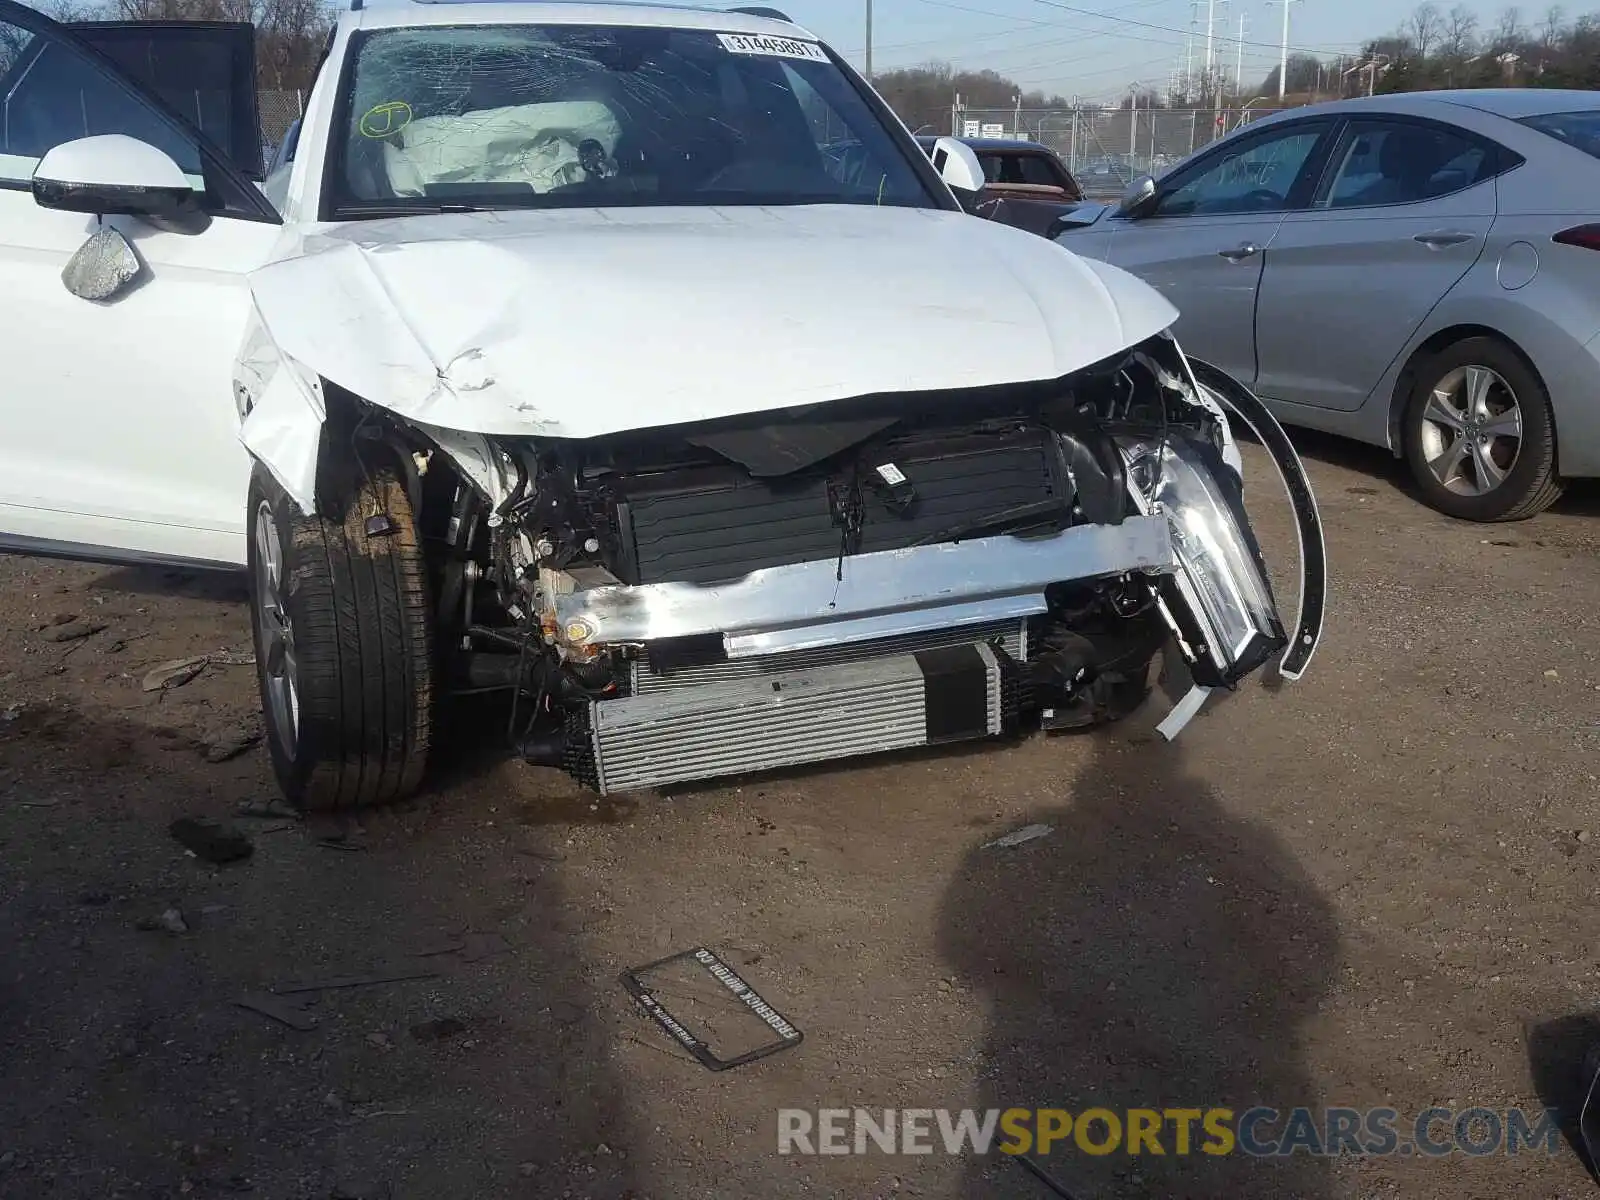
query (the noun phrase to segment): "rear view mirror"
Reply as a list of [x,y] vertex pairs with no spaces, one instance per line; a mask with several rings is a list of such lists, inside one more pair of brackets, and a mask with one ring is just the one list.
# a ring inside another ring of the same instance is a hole
[[195,192],[178,164],[162,150],[126,135],[116,134],[82,138],[55,146],[40,160],[33,174],[32,189],[36,201],[41,207],[103,216],[120,214],[153,217],[174,217],[197,208]]
[[1125,192],[1118,206],[1117,212],[1120,217],[1139,217],[1148,213],[1156,198],[1157,190],[1154,178],[1149,175],[1143,175],[1132,182]]
[[139,276],[142,265],[133,247],[118,230],[107,227],[99,230],[84,243],[68,262],[62,273],[62,282],[69,292],[82,299],[101,302],[114,298]]
[[962,193],[972,197],[982,190],[986,182],[983,170],[975,153],[963,142],[953,137],[944,136],[937,139],[930,152],[930,158],[944,182],[956,192],[959,198],[965,199]]

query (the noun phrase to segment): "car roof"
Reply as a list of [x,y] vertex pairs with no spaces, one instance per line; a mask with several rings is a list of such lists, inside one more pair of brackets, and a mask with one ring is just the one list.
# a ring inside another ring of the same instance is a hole
[[363,0],[362,7],[341,14],[340,21],[362,29],[397,28],[439,25],[552,24],[648,26],[763,35],[818,40],[817,36],[793,22],[724,9],[662,3],[637,3],[626,0],[446,0]]
[[1579,90],[1522,88],[1462,89],[1391,93],[1347,99],[1281,110],[1264,119],[1243,127],[1247,129],[1270,122],[1276,123],[1321,113],[1357,113],[1373,109],[1391,113],[1441,116],[1442,106],[1467,108],[1512,120],[1547,114],[1600,109],[1600,92]]
[[964,143],[975,150],[1018,150],[1050,153],[1049,148],[1041,143],[1023,139],[1005,139],[961,138]]

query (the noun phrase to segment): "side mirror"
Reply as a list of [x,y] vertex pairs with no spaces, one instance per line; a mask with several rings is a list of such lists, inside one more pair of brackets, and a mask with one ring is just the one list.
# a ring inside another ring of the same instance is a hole
[[960,140],[949,136],[943,136],[937,139],[929,153],[934,166],[946,184],[963,200],[968,196],[974,196],[984,188],[986,181],[981,165],[972,149]]
[[162,150],[123,134],[86,137],[57,145],[40,160],[31,179],[35,202],[46,208],[97,215],[131,215],[151,217],[174,217],[197,208],[197,195],[178,164]]
[[133,247],[117,229],[103,226],[87,240],[71,258],[62,272],[62,282],[69,292],[82,299],[98,302],[108,301],[127,289],[141,275],[142,265]]
[[1143,175],[1133,181],[1126,190],[1117,208],[1117,215],[1124,217],[1134,218],[1148,214],[1158,194],[1154,178],[1149,175]]

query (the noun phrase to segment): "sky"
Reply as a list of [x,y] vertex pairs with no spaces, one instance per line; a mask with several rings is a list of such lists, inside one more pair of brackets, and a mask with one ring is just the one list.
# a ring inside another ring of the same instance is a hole
[[[1207,2],[1187,0],[873,0],[875,72],[937,59],[970,69],[991,68],[1029,88],[1095,101],[1123,93],[1134,83],[1164,91],[1174,70],[1180,68],[1193,14],[1198,68],[1203,60]],[[1328,56],[1357,53],[1363,40],[1395,31],[1414,6],[1413,0],[1291,0],[1289,48]],[[1239,18],[1245,20],[1243,74],[1246,85],[1260,81],[1278,63],[1283,9],[1264,0],[1215,0],[1213,58],[1232,77],[1237,63]],[[742,0],[773,4],[825,40],[859,67],[863,65],[865,0]],[[1508,4],[1503,0],[1465,0],[1486,28]],[[1518,5],[1526,22],[1537,23],[1548,8],[1543,0]],[[1569,15],[1588,10],[1582,3],[1565,7]],[[1440,8],[1450,8],[1457,0],[1441,0]]]

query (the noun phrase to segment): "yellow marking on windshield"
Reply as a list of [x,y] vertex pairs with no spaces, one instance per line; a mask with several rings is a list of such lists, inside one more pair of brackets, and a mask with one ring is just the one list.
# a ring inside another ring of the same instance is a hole
[[362,115],[358,127],[362,136],[378,139],[385,138],[399,132],[413,119],[411,105],[403,101],[391,101],[375,105]]

